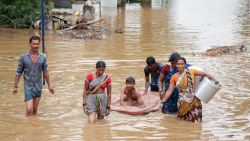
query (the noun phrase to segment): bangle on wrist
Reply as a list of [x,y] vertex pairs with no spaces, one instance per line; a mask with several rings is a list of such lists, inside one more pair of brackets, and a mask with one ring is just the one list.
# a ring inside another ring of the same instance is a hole
[[162,89],[157,92],[163,92],[163,89]]

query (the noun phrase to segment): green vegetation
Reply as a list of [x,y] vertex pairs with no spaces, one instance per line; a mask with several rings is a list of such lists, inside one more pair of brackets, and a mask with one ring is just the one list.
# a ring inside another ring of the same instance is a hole
[[144,4],[150,1],[148,0],[126,0],[126,2],[131,3],[139,3]]
[[13,21],[16,25],[16,27],[21,28],[26,28],[31,26],[31,21],[38,17],[39,18],[41,14],[41,0],[0,0],[0,26],[2,26],[4,25],[8,27],[14,27],[13,25]]
[[131,3],[140,3],[141,0],[126,0],[126,2]]

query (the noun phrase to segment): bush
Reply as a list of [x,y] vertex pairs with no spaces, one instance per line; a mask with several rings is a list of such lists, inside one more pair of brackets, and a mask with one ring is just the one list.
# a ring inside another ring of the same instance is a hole
[[126,0],[126,2],[131,3],[140,3],[142,1],[140,0]]
[[[41,0],[1,0],[0,3],[0,15],[3,15],[8,17],[13,20],[17,27],[19,28],[23,28],[30,27],[31,23],[31,19],[33,20],[38,17],[38,19],[41,15]],[[13,25],[10,20],[9,21],[6,17],[3,21],[4,16],[0,17],[0,25],[6,25],[9,27],[11,27]]]

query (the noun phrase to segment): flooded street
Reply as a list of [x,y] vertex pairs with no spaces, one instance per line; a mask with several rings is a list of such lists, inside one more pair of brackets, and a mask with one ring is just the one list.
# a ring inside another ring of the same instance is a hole
[[[250,0],[244,0],[188,0],[172,0],[162,3],[162,0],[153,0],[152,7],[142,7],[138,4],[127,4],[124,9],[103,9],[104,20],[103,24],[113,31],[120,26],[125,32],[121,34],[115,33],[105,36],[103,40],[80,40],[54,35],[47,33],[46,38],[46,45],[51,83],[55,90],[55,95],[50,95],[45,85],[37,116],[25,118],[25,106],[23,92],[23,78],[19,83],[18,95],[14,96],[11,91],[13,86],[18,59],[21,53],[29,50],[28,40],[31,33],[25,33],[25,30],[18,30],[15,34],[0,29],[0,140],[7,141],[12,140],[19,141],[55,141],[84,140],[88,141],[111,140],[250,140],[250,31]],[[188,63],[201,67],[218,79],[223,87],[208,104],[203,103],[203,121],[200,125],[178,120],[175,115],[164,115],[159,112],[155,112],[144,116],[133,116],[112,112],[109,118],[90,125],[82,110],[82,98],[83,84],[86,72],[95,71],[95,61],[102,59],[106,61],[107,65],[106,71],[112,78],[112,98],[118,96],[127,76],[131,75],[135,77],[137,88],[144,90],[144,70],[146,57],[152,55],[161,63],[166,64],[171,52],[178,52],[187,59]],[[215,46],[236,45],[243,44],[248,48],[248,52],[233,54],[227,54],[215,57],[204,56],[204,51]]]

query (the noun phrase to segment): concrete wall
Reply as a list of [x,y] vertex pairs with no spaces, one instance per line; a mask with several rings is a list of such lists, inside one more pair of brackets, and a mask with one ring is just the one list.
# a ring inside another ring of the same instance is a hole
[[113,7],[113,8],[117,7],[117,0],[101,0],[101,6],[104,7]]

